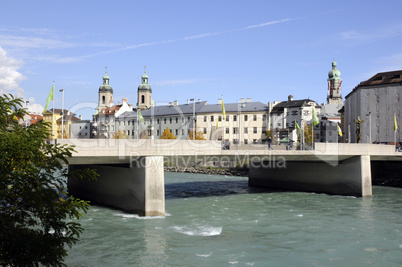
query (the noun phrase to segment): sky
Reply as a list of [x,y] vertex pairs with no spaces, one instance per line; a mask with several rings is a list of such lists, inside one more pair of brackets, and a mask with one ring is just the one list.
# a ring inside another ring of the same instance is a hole
[[90,1],[48,1],[15,0],[3,2],[0,20],[0,94],[10,93],[29,102],[28,109],[32,112],[42,113],[54,80],[55,84],[55,109],[63,106],[60,89],[64,89],[64,108],[91,120],[97,105],[99,88],[102,84],[106,69],[114,92],[114,105],[126,98],[135,106],[137,101],[137,90],[145,68],[152,90],[153,98],[157,105],[163,105],[176,100],[182,105],[192,98],[200,99],[214,105],[222,96],[225,103],[236,103],[243,97],[264,103],[287,100],[289,94],[296,99],[311,98],[320,104],[326,102],[328,73],[334,59],[342,75],[342,97],[346,96],[356,86],[379,72],[402,70],[402,1],[359,1],[308,1],[231,0],[213,1],[150,0],[146,1]]

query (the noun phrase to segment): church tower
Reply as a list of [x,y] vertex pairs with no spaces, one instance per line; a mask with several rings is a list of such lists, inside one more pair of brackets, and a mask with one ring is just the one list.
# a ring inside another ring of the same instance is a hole
[[100,86],[99,89],[98,107],[97,110],[98,112],[108,107],[111,107],[113,104],[113,89],[109,84],[109,77],[107,74],[107,67],[105,73],[105,74],[103,77],[103,85]]
[[146,72],[144,69],[144,74],[141,76],[142,80],[141,84],[138,87],[137,107],[142,110],[150,108],[152,103],[152,91],[151,87],[148,83],[148,75],[147,77]]
[[327,80],[328,82],[328,91],[327,102],[328,104],[335,103],[341,104],[342,103],[341,90],[341,86],[342,80],[340,76],[341,76],[341,72],[336,68],[337,64],[334,60],[332,63],[332,70],[329,71]]

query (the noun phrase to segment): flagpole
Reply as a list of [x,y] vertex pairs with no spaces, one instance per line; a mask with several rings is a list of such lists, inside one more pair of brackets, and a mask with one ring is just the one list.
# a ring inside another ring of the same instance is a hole
[[58,91],[62,92],[62,113],[61,111],[62,117],[62,128],[61,135],[61,139],[63,139],[64,133],[64,89],[61,89]]
[[138,109],[139,109],[137,105],[137,141],[139,138],[139,116]]

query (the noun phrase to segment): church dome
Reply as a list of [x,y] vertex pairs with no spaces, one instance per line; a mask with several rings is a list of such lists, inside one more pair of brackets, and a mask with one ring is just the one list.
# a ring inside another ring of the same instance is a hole
[[99,92],[109,92],[113,93],[113,89],[109,84],[109,77],[106,73],[103,77],[103,86],[102,84],[99,88]]
[[138,86],[138,90],[145,90],[152,91],[151,87],[148,83],[148,74],[147,76],[145,72],[141,77],[142,79],[142,83]]
[[329,79],[340,79],[341,73],[338,69],[336,69],[337,64],[336,63],[334,60],[332,63],[332,70],[329,71],[328,76]]

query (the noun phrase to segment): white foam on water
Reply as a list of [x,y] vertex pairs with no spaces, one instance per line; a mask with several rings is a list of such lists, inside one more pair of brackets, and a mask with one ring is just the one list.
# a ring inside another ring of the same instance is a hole
[[213,254],[211,253],[207,254],[196,254],[196,256],[201,257],[209,257]]
[[255,265],[254,264],[254,262],[249,262],[247,263],[246,264],[246,265],[251,266]]
[[239,262],[237,261],[229,261],[230,264],[237,264]]
[[364,250],[369,252],[373,252],[378,251],[378,249],[373,247],[367,247],[369,248],[365,248]]
[[303,217],[303,214],[299,214],[295,216],[302,217]]
[[177,232],[187,235],[192,236],[215,236],[220,235],[222,231],[222,227],[202,226],[188,227],[174,226],[173,229]]
[[119,213],[115,213],[114,216],[121,217],[126,220],[131,218],[143,220],[154,219],[162,219],[166,217],[164,216],[140,216],[136,214],[129,214]]

